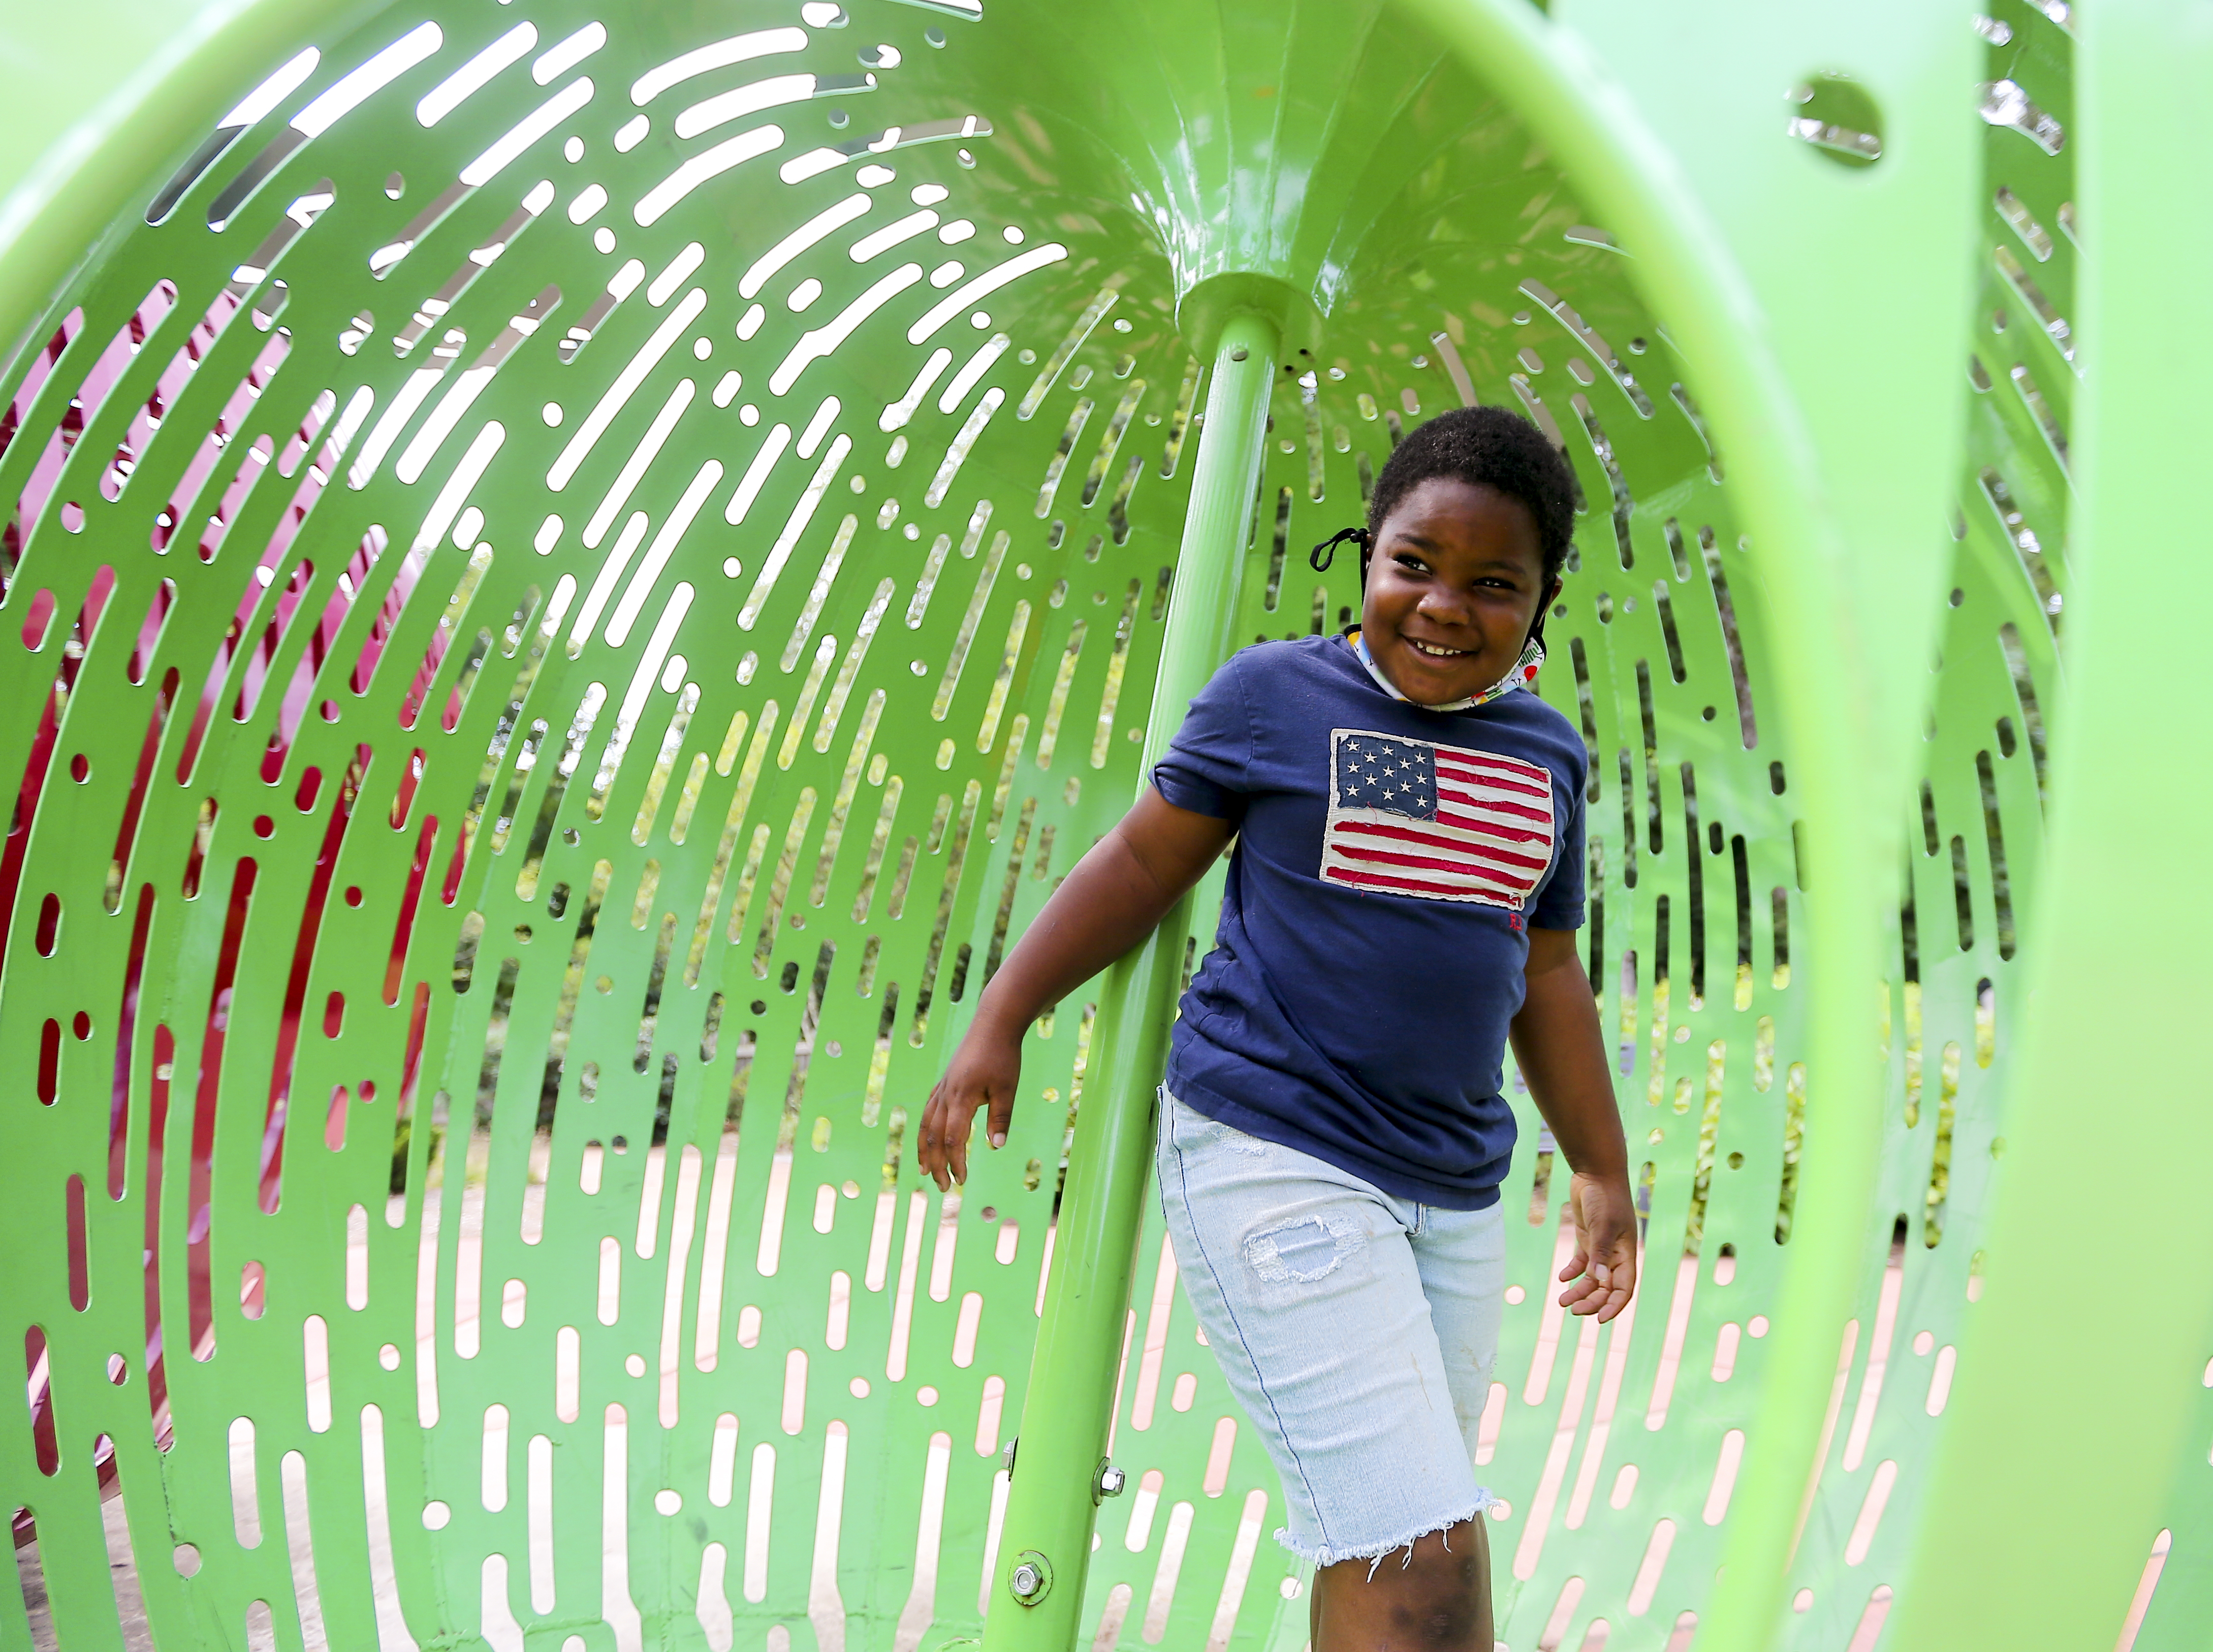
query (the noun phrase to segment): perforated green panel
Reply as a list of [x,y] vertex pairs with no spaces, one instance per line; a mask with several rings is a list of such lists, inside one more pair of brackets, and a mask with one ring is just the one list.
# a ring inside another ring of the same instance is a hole
[[[235,113],[197,148],[149,156],[130,211],[70,279],[0,379],[3,774],[21,778],[0,870],[7,952],[0,1046],[26,1076],[0,1113],[18,1173],[0,1223],[30,1407],[0,1438],[24,1602],[0,1601],[0,1644],[216,1647],[933,1648],[976,1634],[996,1579],[1007,1473],[1093,1027],[1088,997],[1037,1025],[1010,1142],[948,1198],[916,1177],[906,1127],[1003,949],[1133,793],[1206,387],[1176,307],[1198,279],[1275,260],[1314,271],[1318,316],[1286,336],[1232,637],[1333,631],[1356,594],[1307,570],[1304,547],[1349,521],[1402,430],[1472,399],[1521,408],[1564,447],[1588,501],[1541,692],[1582,727],[1592,756],[1588,953],[1649,1218],[1636,1308],[1603,1331],[1545,1305],[1566,1241],[1553,1155],[1522,1094],[1505,1342],[1478,1458],[1494,1485],[1500,1635],[1513,1648],[1688,1647],[1712,1588],[1795,1216],[1809,1096],[1802,828],[1764,583],[1791,547],[1750,542],[1686,363],[1616,246],[1503,100],[1410,23],[1365,5],[1283,15],[1131,5],[1077,25],[1035,6],[819,1],[595,10],[562,0],[362,8],[239,70]],[[2066,29],[2025,3],[1985,21],[1991,85],[1954,88],[1990,124],[1960,508],[1926,548],[1955,569],[1881,999],[1889,1091],[1862,1303],[1846,1326],[1779,1645],[1872,1649],[1889,1609],[1977,1283],[2043,818],[2076,374]],[[1131,1484],[1101,1512],[1081,1621],[1094,1646],[1303,1647],[1308,1582],[1272,1543],[1281,1490],[1196,1336],[1155,1215],[1140,1237],[1112,1451]],[[1772,136],[1820,168],[1866,158],[1856,129],[1777,99]],[[2174,1530],[2206,1520],[2203,1481],[2178,1483]],[[1281,150],[1265,188],[1228,158]],[[2192,1643],[2155,1612],[2137,1646]]]

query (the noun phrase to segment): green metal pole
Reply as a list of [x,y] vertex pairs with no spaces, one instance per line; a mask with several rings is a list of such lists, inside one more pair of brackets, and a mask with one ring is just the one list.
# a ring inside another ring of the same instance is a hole
[[[1046,1301],[1029,1377],[984,1644],[986,1652],[1064,1652],[1076,1645],[1150,1156],[1154,1090],[1161,1077],[1180,984],[1190,909],[1188,897],[1174,909],[1148,943],[1110,969],[1100,993],[1082,1113],[1070,1154]],[[1242,570],[1241,541],[1253,505],[1280,330],[1274,321],[1247,313],[1227,320],[1217,346],[1144,748],[1144,774],[1181,723],[1187,704],[1218,665]]]

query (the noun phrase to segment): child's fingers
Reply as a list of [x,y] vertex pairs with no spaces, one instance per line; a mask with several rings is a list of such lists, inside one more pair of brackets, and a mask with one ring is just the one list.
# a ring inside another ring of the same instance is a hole
[[949,1143],[954,1180],[957,1184],[966,1184],[968,1170],[968,1156],[975,1117],[978,1108],[972,1104],[962,1107],[958,1127],[952,1132]]
[[1578,1316],[1593,1317],[1600,1323],[1609,1322],[1625,1308],[1631,1293],[1618,1281],[1611,1285],[1604,1285],[1593,1277],[1585,1279],[1562,1294],[1559,1303]]
[[937,1108],[937,1099],[934,1092],[917,1123],[915,1146],[915,1163],[918,1171],[926,1176],[931,1173],[935,1118]]
[[1625,1263],[1617,1253],[1614,1261],[1595,1261],[1560,1295],[1559,1304],[1579,1314],[1597,1314],[1601,1322],[1613,1317],[1628,1302],[1633,1286],[1633,1265]]
[[1015,1100],[1012,1088],[997,1089],[989,1101],[987,1125],[987,1136],[991,1146],[996,1150],[1005,1144],[1010,1127]]
[[917,1167],[942,1191],[949,1191],[955,1179],[951,1150],[960,1137],[954,1120],[961,1112],[957,1101],[949,1100],[941,1089],[934,1092],[924,1112],[918,1147]]
[[972,1123],[978,1109],[976,1100],[964,1097],[949,1108],[944,1134],[943,1148],[950,1170],[951,1181],[955,1185],[966,1183],[967,1171],[967,1154]]
[[1625,1302],[1634,1292],[1637,1272],[1637,1257],[1633,1235],[1624,1234],[1607,1248],[1611,1285],[1621,1293]]
[[1633,1296],[1636,1280],[1635,1253],[1632,1246],[1617,1245],[1610,1248],[1610,1261],[1595,1265],[1592,1274],[1601,1288],[1596,1294],[1595,1314],[1600,1323],[1610,1321],[1625,1308]]

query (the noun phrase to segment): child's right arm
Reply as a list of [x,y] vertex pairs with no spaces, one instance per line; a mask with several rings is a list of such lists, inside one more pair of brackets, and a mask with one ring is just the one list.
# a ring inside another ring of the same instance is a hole
[[1174,807],[1149,785],[1133,808],[1069,873],[983,991],[972,1021],[924,1111],[917,1141],[917,1165],[944,1190],[966,1179],[968,1141],[975,1113],[985,1109],[992,1148],[1004,1145],[1019,1080],[1022,1032],[1048,1007],[1140,944],[1221,854],[1235,832],[1235,822]]

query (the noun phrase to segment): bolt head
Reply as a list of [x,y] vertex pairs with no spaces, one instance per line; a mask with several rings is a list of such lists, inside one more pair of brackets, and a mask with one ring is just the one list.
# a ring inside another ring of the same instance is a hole
[[1017,1601],[1026,1606],[1033,1606],[1044,1600],[1053,1586],[1053,1571],[1050,1558],[1040,1551],[1024,1550],[1016,1557],[1008,1578],[1009,1591]]
[[1109,1466],[1103,1471],[1100,1477],[1100,1490],[1103,1495],[1109,1497],[1119,1496],[1124,1491],[1126,1481],[1125,1472],[1120,1466]]

